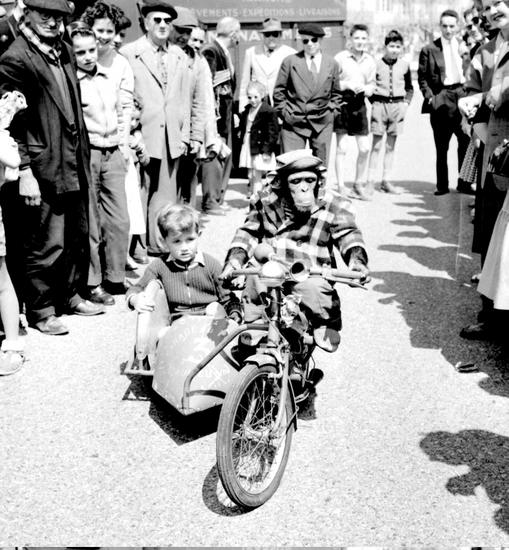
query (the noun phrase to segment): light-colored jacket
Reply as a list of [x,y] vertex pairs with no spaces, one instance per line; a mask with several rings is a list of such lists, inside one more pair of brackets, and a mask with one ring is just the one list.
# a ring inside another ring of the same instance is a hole
[[247,106],[247,86],[251,80],[255,80],[263,84],[271,101],[277,77],[282,61],[289,55],[296,53],[295,49],[283,44],[279,47],[269,56],[266,52],[263,45],[257,45],[246,49],[242,72],[239,95],[239,111],[241,111]]
[[182,48],[169,44],[167,55],[167,68],[168,80],[166,94],[160,79],[155,48],[149,41],[148,37],[144,36],[122,48],[121,52],[128,60],[133,70],[135,79],[135,93],[140,96],[143,103],[141,118],[142,132],[150,157],[162,159],[165,143],[165,129],[169,147],[169,157],[176,159],[186,152],[191,138],[202,142],[206,109],[205,98],[200,98],[200,93],[194,94],[193,87],[197,84],[194,76],[193,61]]

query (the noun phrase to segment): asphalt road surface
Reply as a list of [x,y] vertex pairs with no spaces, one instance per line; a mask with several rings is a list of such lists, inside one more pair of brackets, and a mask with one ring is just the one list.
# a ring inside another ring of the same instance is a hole
[[[471,254],[470,197],[453,193],[443,197],[434,197],[434,152],[428,118],[419,114],[420,100],[416,98],[410,111],[404,135],[398,147],[395,181],[403,193],[393,196],[377,194],[372,202],[354,204],[368,247],[373,278],[369,292],[341,287],[345,323],[340,349],[334,354],[316,353],[316,361],[326,374],[313,401],[302,415],[281,487],[269,503],[247,514],[228,504],[218,485],[215,457],[217,413],[183,419],[141,381],[127,378],[121,372],[132,350],[135,317],[121,301],[98,318],[67,317],[70,335],[50,338],[30,329],[27,341],[29,361],[21,373],[0,380],[0,542],[6,546],[168,546],[325,546],[329,545],[436,546],[503,546],[509,544],[509,374],[505,350],[493,343],[463,342],[457,335],[462,326],[474,320],[480,300],[469,278],[479,270],[479,259]],[[235,181],[226,196],[233,210],[227,217],[210,220],[203,237],[204,248],[222,259],[234,229],[245,216],[245,182]],[[479,371],[460,375],[456,364],[474,362]],[[354,148],[352,143],[349,172],[351,177]]]

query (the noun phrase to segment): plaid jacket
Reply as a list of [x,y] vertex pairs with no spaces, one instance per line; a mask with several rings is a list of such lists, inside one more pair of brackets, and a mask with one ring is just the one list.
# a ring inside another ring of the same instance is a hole
[[354,247],[364,247],[362,236],[356,224],[354,214],[349,210],[350,202],[334,194],[326,193],[323,197],[319,197],[317,206],[310,216],[296,216],[288,203],[273,192],[261,195],[251,204],[250,210],[243,225],[238,229],[231,244],[228,259],[235,257],[243,263],[252,256],[254,250],[258,243],[265,242],[274,248],[276,256],[289,263],[304,261],[311,267],[335,265],[333,247],[337,248],[344,259],[348,256],[348,251]]

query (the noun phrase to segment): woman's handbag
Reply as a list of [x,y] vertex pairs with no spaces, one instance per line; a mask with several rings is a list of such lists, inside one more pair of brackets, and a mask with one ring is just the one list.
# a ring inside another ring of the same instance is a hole
[[509,188],[509,139],[504,139],[495,149],[490,156],[488,161],[487,172],[491,174],[493,178],[493,181],[498,190],[503,191],[507,191]]

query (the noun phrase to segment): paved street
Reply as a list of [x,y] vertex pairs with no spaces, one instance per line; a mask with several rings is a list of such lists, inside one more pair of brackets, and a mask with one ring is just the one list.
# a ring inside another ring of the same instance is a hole
[[[457,334],[462,326],[475,320],[479,299],[469,280],[479,269],[478,258],[471,255],[470,197],[453,193],[443,197],[434,197],[434,153],[428,118],[420,115],[420,97],[415,97],[399,149],[396,182],[405,192],[396,196],[377,195],[371,203],[355,203],[359,223],[365,234],[373,277],[369,292],[341,287],[345,325],[341,347],[336,354],[316,353],[317,364],[326,374],[295,435],[287,469],[278,493],[266,505],[246,515],[227,505],[218,490],[215,463],[215,429],[218,415],[201,415],[185,420],[154,396],[143,382],[126,378],[121,371],[132,349],[135,317],[121,301],[99,318],[66,317],[72,334],[64,337],[46,337],[30,329],[28,340],[29,362],[20,374],[0,380],[1,447],[0,538],[3,546],[88,545],[326,546],[331,545],[432,546],[509,545],[509,372],[503,350],[493,344],[462,341]],[[207,224],[203,248],[222,258],[235,228],[243,218],[245,184],[235,181],[226,199],[235,209],[227,219],[215,218]],[[475,362],[480,371],[461,375],[454,368],[459,362]]]

